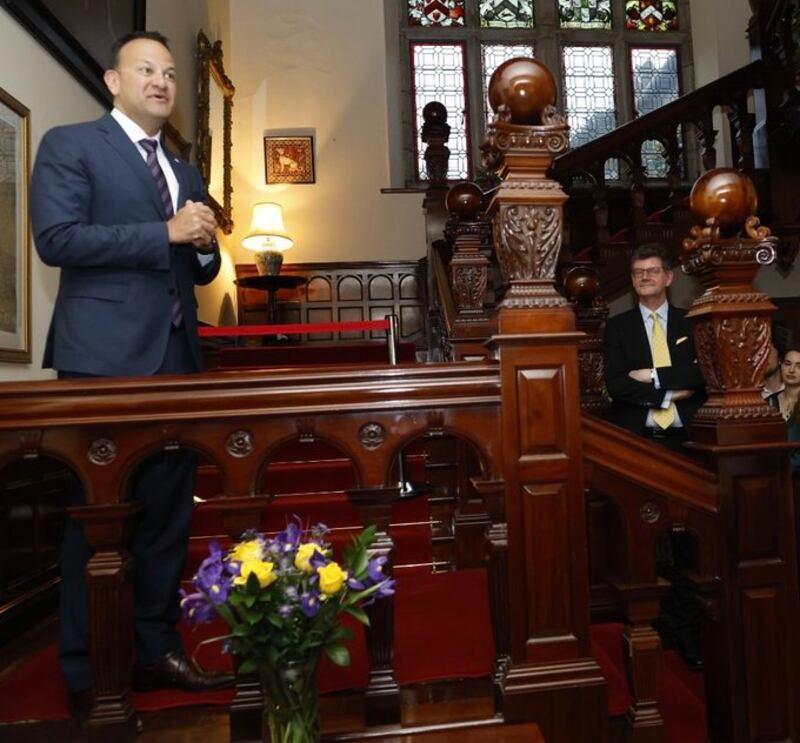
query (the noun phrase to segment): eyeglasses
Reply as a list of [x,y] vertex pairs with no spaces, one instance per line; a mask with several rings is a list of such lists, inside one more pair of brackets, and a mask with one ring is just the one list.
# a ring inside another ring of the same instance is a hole
[[664,269],[661,267],[650,267],[645,269],[635,269],[631,271],[631,275],[638,280],[642,279],[646,277],[654,277],[660,274]]

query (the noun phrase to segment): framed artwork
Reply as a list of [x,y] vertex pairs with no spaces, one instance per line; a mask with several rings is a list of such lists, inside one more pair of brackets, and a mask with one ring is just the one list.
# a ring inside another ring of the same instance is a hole
[[190,158],[192,148],[192,144],[183,137],[177,128],[173,126],[170,122],[166,122],[162,129],[163,145],[170,151],[179,156],[185,161],[188,162]]
[[310,184],[315,182],[315,175],[313,151],[313,136],[264,136],[264,144],[266,183],[271,184],[289,183],[294,184]]
[[0,88],[0,224],[4,225],[0,233],[0,361],[26,363],[31,362],[30,341],[30,300],[28,208],[29,156],[29,109]]
[[100,102],[106,106],[110,106],[111,97],[102,79],[104,71],[110,63],[110,47],[117,38],[133,31],[144,30],[145,22],[146,0],[0,0],[3,7],[11,14]]

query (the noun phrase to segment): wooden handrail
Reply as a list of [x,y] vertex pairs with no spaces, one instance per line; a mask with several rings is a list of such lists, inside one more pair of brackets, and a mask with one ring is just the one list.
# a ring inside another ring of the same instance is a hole
[[717,514],[719,506],[719,490],[717,478],[714,473],[680,455],[655,445],[650,441],[588,414],[583,414],[581,418],[582,441],[587,483],[591,484],[594,473],[603,469],[651,493],[657,494],[696,510],[711,514]]
[[763,63],[757,60],[650,112],[616,128],[610,132],[595,139],[556,158],[552,170],[553,177],[562,181],[578,171],[586,168],[600,158],[604,161],[618,154],[633,141],[639,143],[653,138],[656,131],[684,122],[696,120],[700,112],[709,106],[725,103],[732,93],[741,94],[754,87],[760,87],[763,83]]

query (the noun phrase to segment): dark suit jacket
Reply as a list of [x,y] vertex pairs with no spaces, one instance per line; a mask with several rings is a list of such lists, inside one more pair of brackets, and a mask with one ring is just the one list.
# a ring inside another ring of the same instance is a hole
[[638,434],[643,433],[649,409],[660,407],[667,390],[690,389],[698,391],[686,400],[675,402],[684,427],[688,425],[705,399],[703,391],[705,385],[695,354],[691,322],[685,316],[685,311],[670,305],[668,310],[667,339],[672,366],[657,368],[661,389],[656,389],[654,384],[638,382],[627,375],[631,370],[653,367],[651,350],[641,313],[638,305],[633,309],[608,320],[605,332],[605,378],[607,390],[612,399],[610,414],[611,421]]
[[[45,134],[38,151],[32,177],[30,199],[32,225],[37,252],[47,265],[61,267],[59,288],[45,350],[44,367],[103,376],[151,374],[158,370],[164,357],[171,328],[171,310],[175,291],[180,297],[186,329],[197,370],[201,368],[194,284],[207,284],[216,276],[221,262],[216,244],[212,262],[202,266],[192,245],[169,244],[165,211],[153,177],[139,151],[112,116],[106,114],[97,121],[55,128]],[[188,200],[206,201],[206,193],[199,171],[170,154],[171,164],[179,184],[178,209]]]

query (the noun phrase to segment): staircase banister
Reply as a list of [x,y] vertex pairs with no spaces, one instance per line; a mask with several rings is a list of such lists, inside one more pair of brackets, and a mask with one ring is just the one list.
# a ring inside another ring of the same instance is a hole
[[445,325],[448,335],[452,335],[455,322],[455,318],[457,313],[452,293],[452,288],[447,274],[447,270],[438,245],[435,242],[432,246],[431,256],[432,268],[434,276],[434,283],[439,299],[439,304],[441,308]]
[[592,483],[592,469],[608,471],[651,492],[685,504],[693,509],[710,514],[717,514],[719,509],[719,488],[717,478],[713,472],[642,437],[638,436],[591,415],[583,414],[581,418],[583,457],[587,467],[586,481]]
[[711,102],[715,105],[724,102],[723,97],[731,90],[738,91],[763,85],[763,67],[761,59],[755,61],[625,124],[579,147],[568,151],[555,159],[552,169],[553,176],[562,180],[575,172],[585,168],[601,157],[605,159],[620,155],[630,141],[644,141],[654,138],[659,130],[671,124],[694,119],[703,105]]

